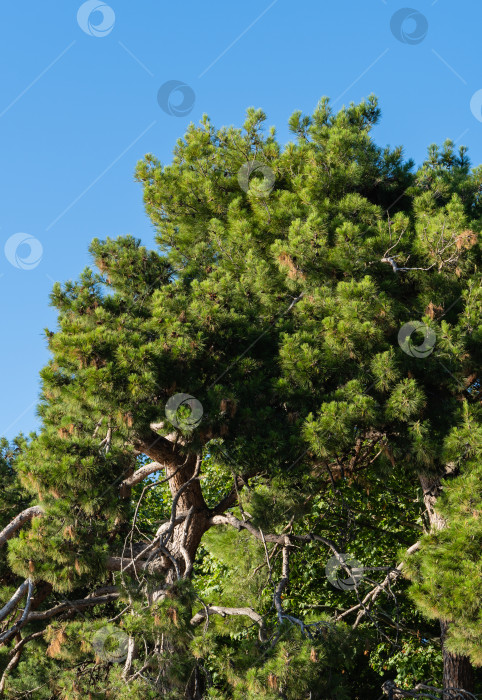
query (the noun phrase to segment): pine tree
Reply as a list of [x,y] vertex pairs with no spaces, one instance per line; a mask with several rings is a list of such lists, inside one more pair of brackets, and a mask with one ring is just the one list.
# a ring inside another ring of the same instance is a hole
[[[365,509],[381,510],[380,492],[398,482],[399,494],[388,525],[394,537],[415,533],[408,550],[419,547],[411,508],[404,528],[402,500],[415,501],[421,484],[427,530],[439,525],[441,538],[460,522],[462,496],[454,495],[454,513],[438,508],[444,480],[453,480],[456,495],[459,472],[480,483],[470,450],[456,459],[447,451],[467,419],[465,406],[477,404],[481,362],[480,195],[482,168],[471,170],[465,149],[456,154],[452,143],[430,149],[427,161],[416,173],[400,148],[379,148],[369,134],[381,115],[374,97],[334,113],[324,98],[311,117],[295,112],[289,123],[295,140],[282,148],[273,129],[264,133],[265,113],[249,108],[243,128],[215,129],[206,116],[177,142],[171,165],[163,165],[147,154],[135,173],[143,187],[146,210],[156,230],[158,251],[149,251],[131,236],[91,242],[94,269],[86,269],[77,280],[55,285],[50,299],[58,312],[58,331],[46,333],[52,358],[42,372],[41,432],[25,443],[13,466],[28,508],[0,536],[8,545],[8,618],[0,640],[5,644],[3,684],[12,699],[33,678],[54,697],[181,698],[294,697],[348,697],[346,680],[367,650],[366,630],[384,632],[371,611],[382,592],[390,591],[402,568],[389,572],[380,588],[355,590],[353,631],[337,618],[341,600],[326,593],[290,602],[291,588],[302,589],[302,556],[309,556],[318,579],[329,556],[337,558],[353,541],[362,483],[366,493]],[[479,661],[463,638],[466,630],[476,639],[476,614],[459,617],[450,629],[446,649]],[[393,566],[389,544],[384,557],[374,544],[367,554]],[[423,540],[420,568],[430,570],[431,549]],[[330,610],[329,618],[313,615],[321,599]],[[446,607],[432,611],[452,623]],[[39,659],[37,677],[26,658]],[[206,586],[222,571],[227,581]]]
[[[482,598],[481,583],[482,565],[482,472],[481,468],[482,446],[482,435],[479,406],[471,406],[466,402],[464,406],[465,412],[463,424],[448,435],[446,443],[446,462],[461,472],[460,476],[447,482],[442,496],[437,504],[438,515],[445,521],[443,529],[435,529],[423,538],[420,550],[409,560],[410,573],[414,583],[411,593],[415,601],[428,617],[441,620],[446,650],[447,665],[452,666],[453,657],[464,656],[469,658],[476,667],[482,665],[482,622],[481,618]],[[471,669],[465,668],[459,663],[455,669],[455,678],[446,678],[446,685],[452,680],[455,687],[462,687],[468,683],[466,675],[471,676]]]

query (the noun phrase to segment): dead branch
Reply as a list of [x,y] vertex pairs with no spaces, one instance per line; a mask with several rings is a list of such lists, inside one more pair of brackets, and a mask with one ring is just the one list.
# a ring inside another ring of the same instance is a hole
[[114,592],[101,596],[88,597],[83,599],[72,601],[66,600],[54,607],[44,611],[38,611],[32,612],[28,615],[27,622],[40,621],[49,619],[61,613],[69,611],[80,611],[84,609],[98,605],[103,605],[118,599],[120,594],[119,592]]
[[21,617],[14,625],[14,626],[2,634],[0,636],[0,643],[3,643],[9,640],[14,636],[27,624],[29,615],[34,587],[33,581],[30,579],[27,580],[28,583],[27,598],[24,610]]
[[18,588],[10,600],[0,611],[0,621],[7,617],[10,613],[15,607],[22,598],[26,595],[28,587],[28,579],[26,579]]
[[165,467],[157,462],[152,462],[148,464],[143,466],[138,469],[128,478],[121,482],[120,487],[122,488],[131,487],[141,482],[151,474],[161,470]]
[[0,533],[0,546],[1,546],[14,535],[17,530],[25,523],[31,520],[34,516],[41,515],[45,512],[39,504],[26,509],[16,516]]
[[[245,529],[257,539],[261,541],[264,539],[267,542],[284,545],[286,535],[267,534],[262,533],[247,521],[241,521],[229,512],[223,515],[214,515],[208,520],[209,525],[230,525],[239,530]],[[310,533],[303,535],[290,534],[290,539],[300,543],[305,543],[317,541],[329,547],[335,554],[339,556],[340,550],[336,544],[331,540],[327,538]]]
[[[340,620],[352,612],[359,611],[355,622],[352,628],[356,629],[364,615],[368,612],[371,606],[378,596],[398,578],[402,571],[404,564],[403,560],[402,562],[389,572],[382,583],[378,584],[365,596],[361,602],[336,617]],[[406,550],[406,554],[409,556],[420,548],[420,542],[417,542]]]
[[206,608],[200,611],[191,619],[190,623],[193,627],[201,624],[203,620],[208,619],[210,614],[216,614],[222,617],[233,615],[247,616],[259,625],[259,638],[262,642],[266,641],[266,633],[264,621],[261,615],[260,615],[251,608],[229,608],[209,605],[204,607]]
[[33,639],[44,635],[43,629],[42,631],[30,634],[19,641],[10,653],[11,658],[4,671],[0,680],[0,694],[4,693],[7,677],[10,673],[18,664],[20,660],[21,654],[26,643],[27,643]]

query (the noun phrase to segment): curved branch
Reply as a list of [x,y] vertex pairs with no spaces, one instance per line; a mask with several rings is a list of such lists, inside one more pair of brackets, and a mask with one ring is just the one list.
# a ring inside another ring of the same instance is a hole
[[239,475],[234,475],[235,483],[234,487],[229,494],[222,499],[217,505],[213,507],[211,511],[213,515],[219,515],[224,514],[226,510],[235,505],[238,501],[238,493],[246,484],[246,480]]
[[10,673],[18,664],[25,644],[32,640],[32,639],[40,637],[44,635],[44,630],[33,633],[20,640],[13,649],[10,654],[12,657],[6,667],[0,680],[0,694],[4,693],[7,677]]
[[9,640],[13,636],[19,632],[27,623],[31,604],[34,587],[33,581],[31,579],[27,579],[28,583],[27,599],[24,610],[20,619],[15,623],[13,627],[8,630],[1,635],[0,636],[0,643],[3,643]]
[[121,488],[131,487],[139,483],[151,474],[164,469],[164,466],[157,462],[152,462],[148,464],[143,466],[138,469],[128,478],[121,482],[120,487]]
[[0,533],[0,546],[1,546],[14,535],[17,530],[26,522],[30,521],[35,515],[42,515],[44,512],[43,507],[36,505],[26,509],[16,516]]
[[10,600],[0,611],[0,621],[7,617],[9,613],[13,610],[19,601],[23,598],[26,593],[28,588],[28,584],[29,580],[27,578],[18,588]]
[[[174,432],[163,436],[166,440],[172,443],[177,443],[183,445],[185,444],[185,440],[183,439],[181,435],[176,432]],[[151,423],[150,427],[156,434],[159,430],[163,430],[165,426],[165,422],[161,422],[157,423]]]

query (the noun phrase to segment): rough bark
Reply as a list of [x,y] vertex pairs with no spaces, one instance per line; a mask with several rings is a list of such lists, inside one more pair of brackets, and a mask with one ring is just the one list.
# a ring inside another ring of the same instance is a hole
[[446,520],[436,512],[436,503],[442,491],[441,477],[435,476],[429,476],[421,474],[419,477],[423,492],[423,497],[430,526],[429,530],[442,530],[446,525]]
[[450,623],[441,620],[441,633],[443,656],[443,685],[444,689],[455,688],[462,689],[469,692],[474,692],[474,671],[472,666],[468,657],[452,653],[447,650],[445,645],[445,641]]
[[199,479],[195,474],[199,457],[195,454],[181,454],[178,447],[152,431],[148,437],[142,440],[142,450],[155,462],[164,466],[173,499],[173,519],[180,512],[187,512],[188,516],[179,524],[174,524],[171,535],[166,544],[167,552],[160,552],[159,555],[170,556],[177,564],[177,568],[173,565],[168,572],[166,579],[167,584],[174,582],[178,575],[182,577],[189,574],[203,535],[209,527],[210,512],[205,502],[202,492]]

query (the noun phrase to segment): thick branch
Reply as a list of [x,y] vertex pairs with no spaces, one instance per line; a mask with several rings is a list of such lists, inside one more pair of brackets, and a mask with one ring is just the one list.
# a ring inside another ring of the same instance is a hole
[[106,563],[107,569],[111,571],[120,571],[125,572],[134,567],[136,571],[140,572],[145,570],[149,564],[151,557],[148,557],[159,544],[163,535],[171,530],[175,526],[182,523],[189,514],[184,512],[179,514],[173,521],[169,521],[161,525],[157,530],[155,538],[138,553],[134,558],[122,556],[108,556]]
[[119,484],[121,488],[131,487],[141,482],[151,474],[161,470],[165,467],[157,462],[152,462],[148,464],[143,466],[138,469],[129,477]]
[[165,438],[150,430],[147,434],[137,441],[137,447],[143,453],[149,456],[152,460],[161,464],[165,467],[166,473],[173,498],[177,495],[182,488],[179,506],[184,510],[189,510],[192,505],[198,511],[208,510],[204,499],[199,481],[193,477],[198,468],[198,456],[194,454],[182,455],[176,444],[172,444]]
[[26,522],[31,520],[34,516],[43,514],[43,508],[38,505],[26,509],[16,516],[0,533],[0,546],[1,546],[14,535],[17,530]]
[[46,620],[54,616],[67,611],[80,611],[87,608],[108,603],[115,600],[119,597],[120,593],[116,592],[112,592],[112,593],[96,597],[90,597],[74,601],[66,601],[54,607],[44,611],[40,611],[32,612],[28,615],[27,622]]
[[29,582],[27,578],[19,587],[14,594],[10,600],[0,611],[0,621],[7,617],[10,613],[15,607],[22,598],[26,595]]
[[0,636],[0,643],[4,643],[10,639],[21,630],[24,625],[27,624],[31,604],[34,585],[32,579],[27,579],[28,583],[27,598],[24,610],[20,619],[16,622],[14,626],[5,632]]
[[238,493],[245,485],[245,479],[238,475],[235,475],[235,485],[231,492],[220,501],[211,511],[213,515],[219,515],[223,514],[227,510],[238,502]]
[[[436,530],[444,529],[446,525],[446,521],[436,510],[437,501],[443,489],[442,480],[443,477],[435,475],[431,476],[420,474],[419,478],[423,491],[423,497],[430,525],[429,529]],[[445,476],[451,473],[451,467],[446,467],[444,475]]]
[[[162,437],[166,440],[172,443],[178,443],[184,446],[185,441],[179,433],[173,432]],[[163,430],[165,426],[164,421],[159,423],[151,423],[150,427],[156,434],[159,430]]]
[[192,559],[185,546],[190,524],[193,513],[194,508],[191,508],[184,522],[183,532],[182,539],[180,543],[180,550],[183,556],[185,562],[185,566],[184,573],[183,577],[186,578],[190,575],[193,567],[193,563]]

